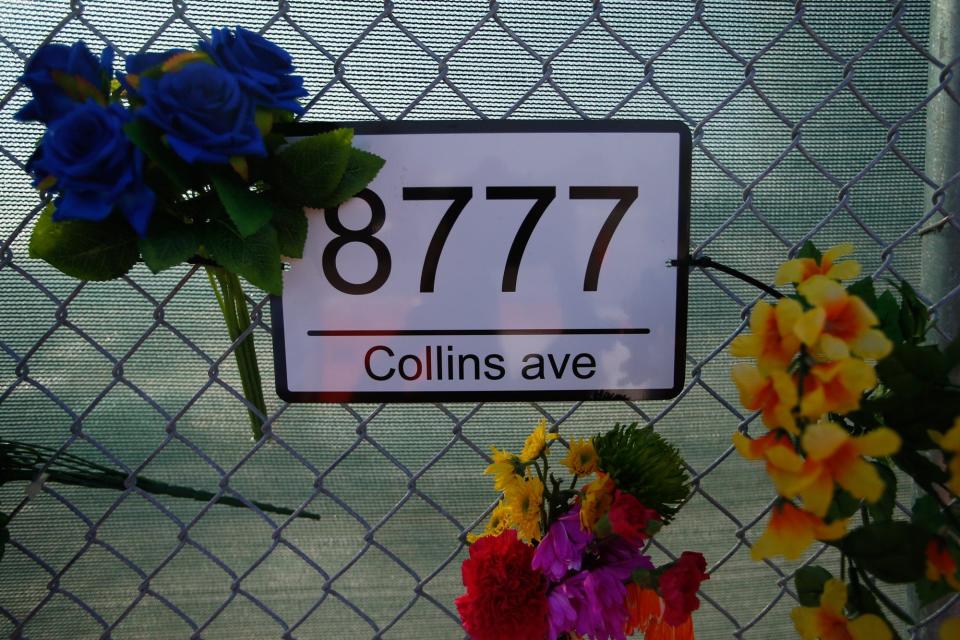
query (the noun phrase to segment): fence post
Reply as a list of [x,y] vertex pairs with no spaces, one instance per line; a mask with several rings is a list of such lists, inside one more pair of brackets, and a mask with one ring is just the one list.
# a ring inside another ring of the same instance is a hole
[[[939,187],[960,171],[960,91],[960,61],[946,71],[952,74],[949,87],[953,92],[941,91],[932,99],[927,108],[925,151],[925,172]],[[950,222],[934,226],[941,220],[935,217],[921,235],[921,290],[935,305],[960,284],[960,233]],[[960,4],[955,0],[930,0],[929,29],[929,51],[938,60],[948,65],[960,56]],[[936,323],[942,333],[933,337],[941,342],[946,342],[960,335],[960,296],[956,296],[936,307]],[[939,204],[943,216],[955,216],[960,223],[960,183],[940,192],[928,186],[927,193],[933,206]],[[960,605],[956,604],[929,624],[919,629],[912,637],[917,640],[934,640],[940,620],[957,615]],[[910,596],[914,616],[919,622],[944,605],[942,600],[921,608],[911,589]],[[930,64],[928,83],[930,91],[935,91],[942,81],[943,69]]]

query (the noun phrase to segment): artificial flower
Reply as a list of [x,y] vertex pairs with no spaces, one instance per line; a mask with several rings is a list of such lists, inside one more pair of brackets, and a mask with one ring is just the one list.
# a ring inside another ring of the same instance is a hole
[[530,541],[539,540],[542,534],[540,522],[544,485],[538,478],[528,478],[522,481],[512,484],[504,489],[504,501],[509,511],[511,525],[515,528],[522,539]]
[[227,164],[235,156],[265,156],[266,149],[255,119],[255,105],[231,73],[212,64],[196,61],[156,78],[143,75],[139,82],[139,92],[146,104],[135,113],[162,130],[171,149],[188,163]]
[[791,617],[798,632],[803,640],[891,640],[892,636],[890,628],[882,618],[874,614],[862,614],[851,621],[843,612],[847,601],[847,586],[840,580],[831,579],[825,582],[819,607],[797,607],[792,610]]
[[943,450],[952,454],[948,464],[948,468],[951,474],[950,478],[946,485],[949,490],[956,495],[960,495],[960,455],[956,455],[960,452],[960,417],[958,417],[950,429],[944,434],[931,430],[927,432],[931,440],[939,447]]
[[956,617],[944,621],[939,628],[938,635],[939,640],[955,640],[960,637],[960,617]]
[[864,460],[863,456],[881,457],[895,454],[902,444],[899,435],[891,429],[884,427],[877,428],[861,436],[852,436],[840,425],[827,421],[822,421],[806,428],[801,439],[801,445],[807,457],[804,467],[797,475],[793,483],[786,483],[782,488],[786,497],[800,495],[807,510],[820,517],[826,514],[834,493],[834,485],[838,484],[855,497],[875,502],[883,495],[885,485],[874,465]]
[[109,48],[104,49],[99,59],[89,51],[85,43],[81,41],[71,45],[47,44],[36,50],[19,81],[31,90],[32,98],[13,117],[20,121],[39,121],[48,125],[71,112],[75,107],[90,100],[101,106],[106,106],[107,90],[112,73],[113,50]]
[[155,195],[143,180],[143,155],[126,137],[123,127],[132,117],[119,103],[104,108],[92,101],[77,106],[49,126],[41,141],[39,152],[30,162],[29,168],[39,181],[53,183],[49,190],[57,194],[53,221],[72,220],[102,221],[115,211],[120,212],[139,236],[144,237],[154,208]]
[[693,640],[694,636],[691,616],[687,616],[679,625],[670,625],[663,620],[665,608],[664,602],[655,590],[642,587],[634,583],[628,583],[627,588],[626,606],[628,614],[628,618],[625,631],[629,636],[638,631],[643,634],[644,640]]
[[775,284],[779,286],[789,283],[800,284],[814,276],[819,275],[838,281],[846,280],[855,278],[861,272],[861,265],[855,260],[837,262],[837,259],[850,255],[855,251],[852,243],[845,243],[836,246],[823,253],[819,261],[812,258],[801,258],[789,260],[782,264],[775,277]]
[[258,33],[237,26],[235,30],[225,29],[213,29],[211,41],[199,43],[200,49],[208,54],[218,65],[232,73],[246,92],[253,97],[255,103],[265,108],[283,110],[298,114],[303,113],[303,108],[296,99],[308,95],[301,76],[293,75],[294,68],[290,54]]
[[564,634],[575,628],[578,614],[574,604],[577,593],[572,585],[562,583],[552,588],[548,595],[548,640],[556,640]]
[[588,531],[592,531],[600,518],[608,512],[612,503],[615,486],[613,481],[607,474],[599,472],[596,479],[584,487],[580,500],[580,519],[582,527]]
[[847,527],[847,520],[837,520],[828,524],[812,513],[800,509],[790,502],[785,501],[773,507],[767,528],[754,544],[750,553],[754,560],[761,560],[779,555],[791,560],[798,559],[814,540],[835,540],[845,536]]
[[945,581],[948,586],[955,591],[960,591],[960,583],[957,579],[957,564],[945,541],[939,538],[935,537],[930,539],[925,549],[926,563],[926,578],[931,582]]
[[480,535],[468,534],[467,537],[468,542],[472,543],[483,537],[500,535],[505,530],[509,527],[510,521],[508,508],[501,499],[493,510],[484,531]]
[[650,535],[647,530],[648,524],[652,521],[659,522],[660,516],[656,511],[645,506],[634,496],[616,489],[614,492],[611,506],[607,514],[613,533],[636,545],[641,545]]
[[518,539],[516,532],[508,529],[498,536],[485,537],[470,546],[469,556],[462,564],[462,576],[466,591],[455,602],[466,631],[476,640],[500,640],[507,638],[522,640],[542,640],[548,632],[548,608],[545,578],[531,566],[534,549]]
[[740,455],[749,460],[765,460],[767,471],[781,495],[796,482],[796,477],[804,467],[805,461],[796,451],[790,436],[782,430],[777,429],[768,432],[760,437],[752,439],[741,433],[737,432],[732,436],[733,443]]
[[593,537],[590,531],[583,530],[580,524],[579,506],[575,505],[569,512],[556,520],[550,527],[536,548],[531,565],[555,582],[559,582],[570,570],[580,570],[584,550]]
[[802,416],[815,420],[828,413],[846,414],[859,408],[861,399],[864,392],[876,386],[877,377],[873,366],[858,358],[844,358],[836,361],[814,365],[804,379],[803,392],[800,406]]
[[690,614],[699,608],[700,602],[696,595],[701,583],[709,579],[709,575],[705,572],[706,568],[706,563],[702,554],[688,551],[684,551],[679,559],[664,571],[659,578],[659,590],[665,605],[663,618],[666,623],[672,626],[679,626],[686,620],[690,618]]
[[546,419],[541,418],[537,426],[527,438],[521,451],[519,459],[523,462],[529,462],[534,460],[541,456],[545,450],[548,442],[555,440],[559,437],[557,433],[548,433]]
[[593,445],[592,440],[580,439],[570,441],[567,455],[562,462],[574,476],[581,477],[594,473],[597,469],[598,457]]
[[875,328],[879,323],[876,316],[861,298],[849,294],[841,284],[822,275],[814,275],[799,285],[798,291],[814,308],[806,311],[795,325],[794,330],[798,338],[818,355],[828,360],[838,360],[846,358],[852,353],[860,357],[879,360],[889,354],[893,345],[880,330]]
[[756,359],[760,369],[765,371],[786,368],[799,351],[800,341],[793,331],[794,326],[803,313],[802,307],[798,301],[790,298],[782,298],[775,307],[763,301],[758,302],[752,310],[750,320],[751,334],[737,336],[730,345],[730,353],[735,357],[751,357]]
[[564,628],[556,624],[560,632],[572,632],[592,640],[626,640],[625,632],[627,621],[625,578],[621,572],[605,567],[599,567],[589,571],[581,571],[566,579],[558,588],[576,614],[573,626]]
[[741,403],[750,411],[760,411],[763,423],[769,428],[783,428],[793,433],[799,433],[792,410],[798,403],[797,384],[793,377],[784,371],[774,370],[765,373],[753,365],[742,363],[732,366],[731,376],[739,391]]
[[518,470],[520,470],[519,458],[513,454],[505,450],[499,450],[495,447],[492,447],[492,458],[493,462],[485,469],[484,475],[493,475],[495,490],[503,492],[508,486],[523,481],[523,476],[518,474]]

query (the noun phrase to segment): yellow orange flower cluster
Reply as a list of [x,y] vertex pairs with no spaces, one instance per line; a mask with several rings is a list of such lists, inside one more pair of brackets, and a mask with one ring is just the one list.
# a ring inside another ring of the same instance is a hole
[[791,617],[802,640],[820,640],[845,638],[851,640],[891,640],[893,636],[890,628],[880,616],[868,613],[860,615],[852,620],[848,619],[844,611],[847,601],[847,585],[839,580],[831,579],[825,583],[818,607],[797,607],[792,610]]
[[[493,476],[495,490],[503,493],[503,498],[494,509],[484,530],[480,535],[468,534],[468,541],[472,542],[482,537],[498,535],[508,528],[515,529],[521,539],[531,542],[539,540],[543,535],[541,518],[544,492],[545,487],[539,475],[530,472],[540,460],[546,463],[547,450],[549,443],[557,439],[559,434],[548,432],[546,419],[542,419],[526,439],[519,455],[492,447],[492,463],[485,469],[484,474]],[[591,440],[579,440],[571,441],[566,458],[562,461],[572,475],[578,478],[596,473],[598,458]],[[595,512],[603,505],[598,504]],[[612,481],[610,491],[612,497]],[[609,509],[609,499],[606,504]]]
[[[878,327],[878,318],[861,298],[848,292],[839,280],[857,276],[861,266],[853,260],[839,260],[853,252],[852,245],[840,245],[824,253],[819,259],[803,258],[787,261],[777,273],[776,284],[794,283],[798,296],[779,299],[775,306],[759,301],[750,316],[750,333],[736,338],[730,346],[734,357],[749,358],[754,362],[735,364],[731,373],[745,408],[758,411],[769,432],[753,440],[738,432],[732,441],[742,457],[763,462],[782,501],[773,508],[768,528],[751,550],[755,560],[779,555],[796,560],[814,540],[834,540],[846,534],[846,520],[824,521],[838,487],[858,498],[874,503],[884,494],[884,483],[875,466],[864,457],[886,457],[900,450],[900,437],[885,426],[856,437],[828,417],[858,410],[862,395],[878,383],[872,362],[888,355],[894,346]],[[955,439],[960,451],[960,428]],[[800,498],[802,509],[793,501]]]

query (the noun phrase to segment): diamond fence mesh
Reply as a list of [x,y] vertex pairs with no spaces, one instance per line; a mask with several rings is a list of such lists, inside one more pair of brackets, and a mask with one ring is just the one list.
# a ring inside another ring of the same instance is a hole
[[[686,548],[704,550],[711,567],[696,622],[700,637],[773,638],[791,634],[792,574],[802,563],[752,563],[748,548],[760,533],[773,496],[760,471],[731,454],[730,433],[757,428],[737,403],[725,347],[741,329],[758,292],[710,271],[691,273],[687,386],[669,402],[388,405],[286,405],[270,394],[265,438],[251,443],[230,344],[204,275],[186,266],[153,277],[142,265],[117,282],[78,284],[27,256],[26,241],[41,204],[23,169],[41,129],[13,122],[12,116],[29,97],[16,80],[34,49],[48,41],[112,45],[120,54],[190,45],[215,26],[239,24],[260,31],[292,52],[312,94],[304,120],[494,118],[668,118],[684,120],[694,134],[692,247],[696,256],[706,254],[769,282],[777,265],[810,238],[825,247],[840,239],[857,242],[858,256],[880,284],[903,279],[920,288],[920,236],[930,224],[954,224],[943,202],[960,175],[939,181],[925,172],[926,119],[931,105],[951,99],[952,67],[930,54],[927,0],[719,1],[490,1],[369,0],[257,2],[257,0],[2,2],[0,37],[0,436],[42,446],[33,477],[0,485],[0,510],[11,514],[11,539],[0,567],[0,633],[16,638],[382,638],[462,637],[452,600],[459,592],[465,533],[481,525],[494,497],[482,474],[491,444],[515,448],[540,416],[567,438],[588,435],[622,420],[649,424],[681,448],[695,480],[695,496],[649,550],[659,562]],[[72,486],[43,475],[76,455],[122,474],[118,490]],[[250,289],[261,368],[271,372],[269,308],[260,292]],[[148,492],[143,478],[207,490],[215,497],[204,502]],[[253,500],[320,515],[319,521],[264,511]],[[955,290],[923,298],[935,313],[954,296]],[[214,502],[222,496],[247,504],[242,510]],[[902,482],[901,509],[910,504],[910,487]],[[819,548],[805,562],[830,555]]]

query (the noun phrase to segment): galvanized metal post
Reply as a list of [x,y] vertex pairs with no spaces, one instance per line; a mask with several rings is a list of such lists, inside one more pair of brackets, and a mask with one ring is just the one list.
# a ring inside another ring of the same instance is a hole
[[[934,92],[947,77],[950,91],[940,91],[927,106],[925,172],[940,187],[960,171],[960,61],[950,66],[960,55],[960,3],[955,0],[930,0],[929,50],[934,57],[949,67],[942,69],[935,65],[930,65],[929,88]],[[960,295],[937,304],[960,284],[960,233],[950,222],[934,217],[921,236],[922,263],[921,272],[921,290],[935,306],[936,322],[940,332],[933,336],[942,344],[960,335]],[[927,188],[930,204],[941,204],[941,214],[960,222],[960,182],[947,188]],[[919,640],[936,639],[940,620],[957,615],[959,606],[955,605],[917,631],[912,637]],[[918,622],[933,614],[943,605],[942,601],[921,608],[911,592],[913,613]]]

